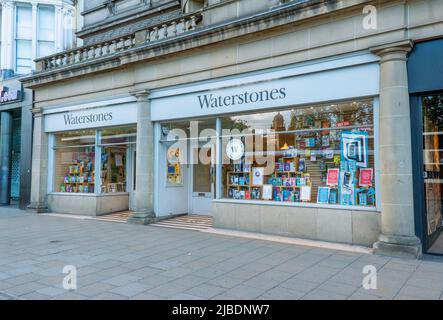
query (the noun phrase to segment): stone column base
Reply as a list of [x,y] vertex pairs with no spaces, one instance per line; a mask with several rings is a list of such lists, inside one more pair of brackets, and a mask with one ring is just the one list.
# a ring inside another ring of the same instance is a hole
[[422,251],[422,245],[420,239],[416,237],[404,236],[381,235],[378,242],[373,245],[374,251],[375,254],[393,256],[402,258],[406,258],[421,259],[423,254]]
[[49,212],[47,206],[43,204],[37,203],[31,203],[26,209],[26,211],[34,213],[39,213],[37,214],[43,213],[47,213]]
[[155,223],[157,220],[155,214],[152,212],[135,212],[134,216],[128,219],[128,223],[135,224],[143,225],[147,225]]

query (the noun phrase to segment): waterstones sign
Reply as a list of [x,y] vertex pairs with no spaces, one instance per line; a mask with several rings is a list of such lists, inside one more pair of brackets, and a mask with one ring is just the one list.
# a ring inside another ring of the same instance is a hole
[[234,106],[238,106],[256,103],[258,102],[283,100],[287,97],[286,88],[275,89],[265,90],[257,92],[258,91],[249,92],[247,91],[243,93],[222,96],[213,94],[198,95],[199,104],[201,109],[220,108],[224,108]]
[[[236,79],[225,80],[218,83],[202,84],[187,87],[151,92],[151,115],[153,121],[161,121],[199,117],[219,116],[225,114],[235,114],[239,112],[254,112],[260,110],[318,103],[379,95],[379,67],[377,63],[370,63],[355,66],[291,76],[277,72],[271,74],[269,79],[265,78],[266,74]],[[298,72],[290,70],[285,72]]]
[[84,129],[132,124],[137,122],[137,105],[133,103],[120,104],[122,105],[102,107],[90,109],[84,109],[53,113],[49,113],[45,114],[45,132],[56,132],[73,130]]

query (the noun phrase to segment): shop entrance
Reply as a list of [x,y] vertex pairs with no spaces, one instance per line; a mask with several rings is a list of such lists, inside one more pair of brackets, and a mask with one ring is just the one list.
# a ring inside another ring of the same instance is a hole
[[443,254],[442,218],[443,198],[443,94],[439,95],[435,95],[422,97],[423,127],[423,140],[424,190],[426,234],[427,239],[425,245],[428,253]]
[[215,144],[198,145],[191,148],[191,162],[192,166],[191,171],[191,189],[190,214],[211,215],[211,208],[212,200],[215,199],[215,159],[216,151]]

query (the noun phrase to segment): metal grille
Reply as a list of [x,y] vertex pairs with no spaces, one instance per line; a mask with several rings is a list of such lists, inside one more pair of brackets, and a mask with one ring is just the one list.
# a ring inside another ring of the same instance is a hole
[[12,148],[11,163],[11,198],[20,198],[20,160],[21,138],[21,123],[20,119],[14,119],[13,124]]

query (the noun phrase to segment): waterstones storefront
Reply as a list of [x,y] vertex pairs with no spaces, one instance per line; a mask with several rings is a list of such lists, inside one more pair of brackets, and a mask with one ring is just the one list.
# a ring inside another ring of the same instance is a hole
[[153,91],[150,95],[151,117],[155,124],[155,179],[154,210],[159,217],[188,213],[192,214],[213,215],[216,227],[367,245],[372,245],[380,234],[378,127],[380,68],[378,56],[367,53],[361,53],[234,77]]
[[132,209],[135,186],[135,162],[137,127],[137,106],[133,98],[129,97],[72,106],[66,106],[48,109],[43,112],[44,120],[44,130],[47,134],[48,140],[48,176],[47,183],[48,189],[47,202],[50,212],[71,213],[81,213],[85,215],[97,216],[109,213]]

